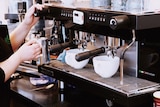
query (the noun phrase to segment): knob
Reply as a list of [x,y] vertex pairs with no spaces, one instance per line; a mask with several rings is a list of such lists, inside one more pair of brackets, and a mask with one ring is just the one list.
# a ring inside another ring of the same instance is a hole
[[118,15],[120,16],[115,16],[111,17],[109,24],[110,28],[114,30],[118,29],[122,29],[130,27],[129,26],[130,21],[128,16],[126,15]]

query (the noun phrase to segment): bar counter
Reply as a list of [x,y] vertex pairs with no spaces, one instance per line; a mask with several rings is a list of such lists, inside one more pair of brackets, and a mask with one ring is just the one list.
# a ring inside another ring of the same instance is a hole
[[[13,105],[12,107],[47,107],[54,107],[52,106],[61,107],[91,107],[89,106],[96,107],[132,107],[139,107],[143,106],[148,107],[152,107],[153,103],[152,100],[152,92],[154,92],[158,87],[159,89],[159,84],[145,80],[132,77],[125,75],[124,82],[124,86],[123,84],[120,88],[119,81],[119,73],[118,73],[111,78],[105,79],[100,77],[96,74],[94,73],[91,65],[87,65],[83,70],[75,70],[67,65],[63,63],[56,60],[54,60],[48,65],[42,66],[41,71],[39,73],[37,68],[30,67],[26,67],[25,65],[21,66],[16,70],[20,71],[25,72],[26,68],[30,68],[30,70],[34,70],[40,75],[42,71],[44,76],[44,74],[45,74],[57,79],[57,81],[52,88],[48,89],[34,90],[39,87],[39,86],[35,86],[31,83],[29,79],[29,75],[26,76],[22,75],[22,78],[13,80],[11,83],[11,90],[13,95],[12,101]],[[59,83],[59,81],[63,81],[64,83],[64,87],[62,90]],[[17,104],[22,104],[19,106],[20,105],[17,106]]]
[[49,63],[51,64],[47,64],[40,66],[39,67],[39,72],[57,78],[62,81],[69,83],[77,87],[86,91],[86,92],[90,92],[94,95],[99,96],[107,100],[110,100],[115,103],[124,107],[140,107],[145,105],[145,107],[152,107],[153,105],[152,99],[153,101],[152,93],[155,91],[159,90],[159,87],[160,85],[157,83],[131,76],[125,74],[124,77],[124,82],[122,86],[120,83],[119,71],[113,77],[109,78],[103,78],[98,75],[94,72],[93,65],[91,64],[86,65],[83,69],[76,70],[68,65],[57,60],[53,60]]
[[[11,83],[11,95],[12,93],[11,107],[92,107],[99,107],[97,106],[103,107],[107,107],[106,100],[98,96],[96,96],[82,90],[78,89],[73,86],[72,86],[69,84],[65,85],[65,86],[64,90],[60,90],[58,86],[58,83],[54,84],[53,88],[47,89],[33,90],[37,88],[37,86],[32,85],[29,80],[29,77],[27,76],[23,76],[23,78],[14,80]],[[43,87],[42,85],[41,87]]]

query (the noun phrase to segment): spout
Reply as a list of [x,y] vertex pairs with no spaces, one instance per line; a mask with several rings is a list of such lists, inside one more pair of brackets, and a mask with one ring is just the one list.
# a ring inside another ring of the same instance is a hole
[[124,59],[124,55],[127,50],[133,45],[136,39],[135,32],[134,28],[132,31],[133,38],[132,36],[132,41],[125,47],[121,53],[120,60],[120,84],[123,85],[123,71]]
[[117,51],[117,50],[120,46],[120,39],[118,38],[112,37],[108,37],[108,50],[107,55],[111,55],[113,57],[116,55]]

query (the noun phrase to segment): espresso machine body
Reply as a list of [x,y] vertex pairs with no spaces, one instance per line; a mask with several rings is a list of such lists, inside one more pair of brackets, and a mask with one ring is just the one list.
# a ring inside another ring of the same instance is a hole
[[[87,9],[85,19],[86,17],[87,28],[89,26],[88,31],[91,30],[90,32],[97,34],[101,34],[106,36],[109,37],[120,38],[121,42],[120,46],[122,46],[117,50],[117,54],[120,58],[120,55],[123,49],[123,45],[125,44],[129,44],[132,40],[132,28],[133,30],[134,28],[135,32],[136,39],[132,46],[125,52],[124,59],[124,65],[123,69],[125,74],[139,78],[140,78],[155,82],[160,82],[160,73],[158,72],[160,69],[160,57],[159,59],[160,53],[159,49],[160,47],[160,41],[158,38],[160,27],[159,22],[158,24],[156,20],[158,20],[159,16],[158,14],[153,14],[147,13],[143,15],[135,15],[128,13],[107,11],[101,12],[94,10],[88,10]],[[96,27],[91,27],[92,25],[96,25]],[[98,19],[102,17],[102,20]],[[91,26],[87,25],[89,23],[90,25]]]
[[[158,78],[160,74],[158,73],[159,67],[157,66],[159,62],[159,52],[158,50],[159,46],[159,42],[157,36],[157,34],[159,34],[160,27],[160,23],[157,23],[157,21],[160,17],[159,13],[149,13],[151,12],[136,15],[128,12],[118,11],[103,10],[86,8],[71,8],[63,6],[53,5],[54,6],[47,5],[44,9],[44,11],[37,11],[36,16],[55,17],[55,19],[62,22],[66,25],[65,27],[69,25],[68,29],[69,29],[86,32],[91,33],[98,35],[102,35],[105,37],[114,37],[119,38],[121,39],[121,43],[122,49],[124,44],[129,43],[131,42],[133,34],[132,33],[133,28],[135,31],[136,38],[136,42],[127,50],[124,56],[124,73],[132,76],[142,78],[153,81],[158,82],[160,81]],[[68,38],[71,42],[75,35],[72,33],[72,37]],[[117,50],[117,54],[121,54],[121,48]],[[147,53],[149,54],[149,58],[145,55],[143,55]],[[152,66],[149,66],[148,63],[152,63]],[[147,50],[146,48],[153,48]],[[149,52],[147,51],[151,51],[151,53]],[[143,57],[145,56],[148,58]],[[80,18],[83,17],[82,19]],[[98,39],[100,38],[95,38]],[[100,47],[102,46],[97,46]],[[156,53],[157,55],[154,54]]]
[[[103,9],[74,7],[69,7],[57,4],[51,4],[45,6],[44,11],[36,11],[35,16],[51,17],[58,21],[62,22],[67,29],[69,29],[69,43],[53,45],[51,52],[58,51],[65,48],[70,47],[76,43],[80,43],[80,40],[76,38],[76,35],[81,36],[74,32],[83,32],[86,36],[84,37],[94,37],[86,40],[88,42],[87,47],[92,46],[98,49],[98,53],[102,54],[107,55],[106,51],[111,46],[112,50],[115,45],[110,45],[108,38],[111,38],[111,43],[115,40],[117,40],[113,38],[120,38],[120,44],[116,45],[116,55],[120,57],[124,62],[123,66],[124,74],[125,75],[123,84],[120,83],[121,77],[121,70],[112,78],[101,78],[98,76],[93,74],[93,69],[85,68],[80,70],[76,70],[70,67],[65,64],[58,61],[53,60],[48,64],[43,64],[38,67],[39,72],[54,77],[67,83],[70,83],[79,88],[79,87],[86,90],[90,92],[90,87],[85,86],[92,86],[93,92],[105,98],[109,98],[115,102],[119,103],[128,107],[137,107],[138,103],[147,102],[151,99],[150,93],[158,89],[159,89],[159,78],[158,80],[159,75],[158,71],[160,68],[156,65],[159,65],[159,53],[158,49],[159,45],[159,41],[157,35],[160,29],[160,24],[156,21],[160,19],[160,14],[156,13],[133,14],[128,12],[118,11],[111,11],[107,9]],[[88,53],[84,56],[88,58]],[[80,56],[80,60],[81,59],[85,58]],[[142,96],[147,94],[147,97]],[[119,100],[123,98],[123,101]],[[124,99],[126,102],[124,105]],[[88,67],[93,67],[92,65]],[[97,53],[97,51],[93,52]],[[151,73],[154,71],[155,73]]]

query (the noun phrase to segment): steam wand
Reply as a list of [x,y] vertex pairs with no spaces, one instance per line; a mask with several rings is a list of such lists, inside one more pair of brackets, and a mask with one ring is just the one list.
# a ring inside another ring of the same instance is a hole
[[120,84],[123,85],[123,71],[124,59],[124,55],[125,53],[128,49],[129,48],[132,46],[135,41],[136,37],[135,35],[135,31],[136,30],[132,29],[132,35],[133,35],[131,43],[129,44],[122,50],[120,58]]

